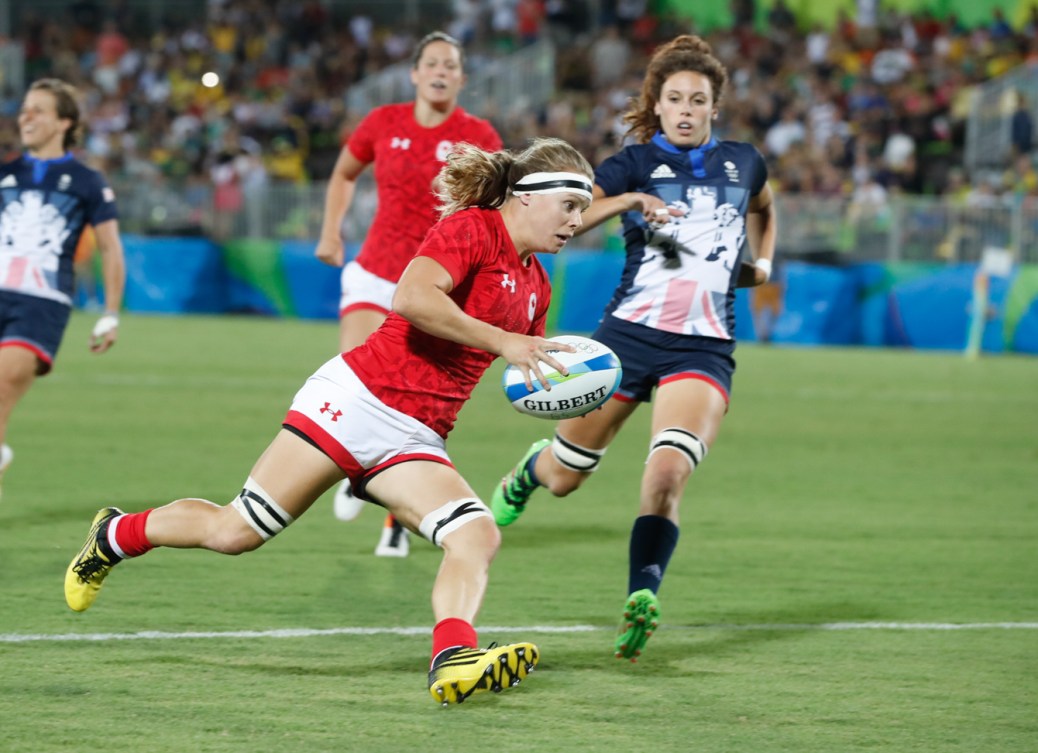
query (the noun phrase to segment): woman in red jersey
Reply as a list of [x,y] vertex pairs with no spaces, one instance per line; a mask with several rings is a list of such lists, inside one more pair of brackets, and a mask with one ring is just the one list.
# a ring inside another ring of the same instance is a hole
[[410,529],[445,550],[432,591],[434,626],[429,688],[433,698],[442,703],[460,702],[474,692],[515,686],[538,662],[538,648],[526,642],[479,650],[473,625],[486,589],[489,566],[501,542],[493,515],[451,463],[444,443],[459,411],[496,355],[547,386],[540,364],[566,372],[548,353],[551,348],[572,349],[543,338],[551,284],[535,253],[558,253],[581,225],[581,214],[591,203],[592,171],[586,160],[565,141],[541,138],[519,154],[504,151],[489,153],[468,144],[458,148],[440,174],[443,217],[430,231],[401,278],[386,322],[359,347],[329,360],[299,389],[277,436],[255,464],[245,484],[230,503],[222,506],[196,498],[183,498],[161,507],[130,515],[110,506],[97,512],[83,549],[71,561],[65,577],[65,601],[76,612],[90,608],[111,568],[124,559],[139,556],[155,547],[198,548],[233,554],[255,550],[304,513],[321,494],[347,476],[359,497],[379,502]]
[[[491,124],[466,112],[457,103],[465,79],[461,44],[443,32],[432,32],[417,44],[412,59],[411,80],[417,90],[414,102],[386,105],[372,110],[357,127],[341,151],[328,184],[321,236],[315,252],[320,261],[341,267],[345,257],[341,226],[355,194],[357,178],[372,163],[378,191],[378,207],[358,256],[343,267],[340,306],[340,349],[344,352],[364,342],[386,319],[397,281],[437,216],[434,180],[455,143],[470,143],[490,151],[498,151],[503,143]],[[375,554],[382,556],[407,556],[409,548],[406,530],[388,516]],[[364,503],[351,494],[349,481],[336,489],[335,515],[344,521],[357,517]]]

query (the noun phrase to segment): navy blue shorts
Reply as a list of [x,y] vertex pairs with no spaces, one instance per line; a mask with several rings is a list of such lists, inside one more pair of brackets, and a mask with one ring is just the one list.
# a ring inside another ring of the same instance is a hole
[[38,362],[37,374],[45,374],[51,369],[70,317],[71,306],[52,300],[10,291],[0,290],[0,347],[14,346],[27,348],[37,356]]
[[620,359],[623,371],[621,383],[615,396],[620,399],[632,402],[651,402],[652,392],[660,384],[677,379],[690,378],[701,379],[713,385],[729,400],[735,368],[734,351],[736,342],[704,337],[663,332],[643,325],[625,321],[607,314],[592,337],[610,347]]

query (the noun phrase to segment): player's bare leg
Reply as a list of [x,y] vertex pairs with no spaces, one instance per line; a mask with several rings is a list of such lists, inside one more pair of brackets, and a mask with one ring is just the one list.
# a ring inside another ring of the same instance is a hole
[[34,382],[39,369],[39,362],[35,354],[26,348],[18,346],[0,346],[0,480],[13,459],[13,452],[6,442],[6,430],[13,409],[30,388]]
[[453,468],[438,463],[415,461],[396,465],[373,478],[369,492],[394,512],[399,520],[443,550],[443,558],[432,591],[432,607],[436,622],[433,632],[433,646],[429,677],[429,691],[433,698],[444,705],[463,702],[474,693],[489,691],[497,692],[516,685],[534,669],[540,657],[536,645],[524,642],[480,649],[473,624],[479,612],[487,586],[490,565],[500,545],[501,535],[488,508],[477,498],[471,488]]

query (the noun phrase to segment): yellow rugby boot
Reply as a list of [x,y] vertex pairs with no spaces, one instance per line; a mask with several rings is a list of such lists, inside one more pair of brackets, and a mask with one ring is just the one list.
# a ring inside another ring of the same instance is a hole
[[122,510],[114,507],[106,507],[98,511],[94,518],[84,546],[70,564],[66,572],[64,588],[66,601],[69,607],[75,611],[82,612],[92,605],[104,580],[110,571],[122,559],[111,551],[106,539],[108,526],[115,517],[124,514]]
[[534,670],[539,660],[539,649],[532,643],[517,643],[503,646],[492,645],[486,649],[470,648],[460,648],[444,652],[443,656],[437,660],[429,674],[429,691],[433,698],[445,706],[452,703],[459,704],[475,692],[490,691],[497,692],[516,685]]

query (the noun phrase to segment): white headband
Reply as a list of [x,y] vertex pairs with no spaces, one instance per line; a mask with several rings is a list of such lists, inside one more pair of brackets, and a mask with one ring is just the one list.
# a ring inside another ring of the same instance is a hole
[[575,193],[589,200],[592,199],[592,184],[585,175],[568,172],[538,172],[529,174],[520,179],[512,188],[514,193],[531,194],[547,194],[565,192]]

